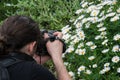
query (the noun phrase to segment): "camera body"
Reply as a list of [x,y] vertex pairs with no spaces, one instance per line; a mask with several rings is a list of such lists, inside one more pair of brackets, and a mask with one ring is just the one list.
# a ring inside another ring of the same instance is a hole
[[47,33],[49,37],[50,38],[44,39],[43,40],[43,43],[39,43],[39,40],[37,46],[37,52],[36,50],[37,55],[44,56],[45,55],[49,55],[49,54],[46,47],[46,43],[49,41],[54,42],[52,41],[59,40],[63,43],[63,54],[66,50],[66,46],[65,42],[61,39],[53,35],[54,32],[57,32],[53,30],[46,31],[48,30],[41,30],[41,31],[43,38],[44,38],[44,33]]

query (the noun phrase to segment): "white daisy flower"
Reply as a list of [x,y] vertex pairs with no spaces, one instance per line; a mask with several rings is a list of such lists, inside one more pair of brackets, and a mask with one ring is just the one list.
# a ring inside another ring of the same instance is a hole
[[70,46],[66,51],[66,52],[71,53],[73,50],[74,52],[74,47],[72,46]]
[[101,4],[106,5],[111,5],[113,2],[109,0],[103,0],[105,1]]
[[93,23],[99,22],[98,21],[99,18],[97,17],[92,17],[91,20],[92,24]]
[[113,39],[114,40],[116,41],[120,39],[120,34],[116,34]]
[[87,14],[88,13],[92,11],[92,10],[96,10],[97,8],[97,6],[96,5],[92,5],[87,8],[89,9],[86,9]]
[[83,25],[81,22],[77,22],[79,23],[76,23],[75,27],[76,25],[76,28],[82,28],[82,24]]
[[87,58],[90,60],[94,60],[95,58],[95,56],[91,56]]
[[113,64],[114,63],[118,63],[120,60],[120,58],[118,56],[114,56],[112,59]]
[[90,16],[94,16],[94,17],[98,15],[100,11],[98,10],[93,10],[90,15]]
[[117,72],[120,73],[120,68],[117,68]]
[[106,27],[102,27],[97,31],[101,31],[101,32],[106,30]]
[[86,23],[88,21],[87,18],[83,18],[81,22],[82,22],[82,24]]
[[97,22],[101,22],[105,20],[106,18],[106,16],[101,16],[103,17],[99,18]]
[[84,40],[85,36],[85,35],[83,31],[78,31],[80,32],[77,32],[78,37],[79,35],[80,40]]
[[98,46],[94,45],[93,45],[89,48],[92,50],[96,48]]
[[75,52],[77,55],[79,53],[79,49],[76,49]]
[[106,53],[110,50],[109,49],[106,49],[102,50],[102,53]]
[[94,42],[90,41],[85,44],[88,46],[92,46],[94,44],[92,43]]
[[77,54],[81,55],[85,55],[86,51],[86,49],[79,49],[79,53]]
[[107,39],[103,41],[102,44],[103,45],[107,44],[108,40],[109,39]]
[[114,45],[112,51],[114,52],[118,52],[119,50],[119,45]]
[[68,62],[64,62],[65,67],[66,66],[70,64]]
[[78,10],[74,13],[79,14],[84,11],[84,9],[80,9]]
[[85,7],[88,5],[88,2],[84,2],[81,6],[84,8]]
[[12,4],[8,3],[4,4],[7,6],[12,6]]
[[97,25],[98,29],[100,27],[103,27],[104,23],[101,23]]
[[101,39],[102,36],[101,35],[97,35],[95,38],[95,40]]
[[69,77],[74,77],[75,74],[71,71],[67,73],[71,76]]
[[100,74],[104,74],[105,72],[105,70],[102,70],[98,73]]
[[109,67],[110,65],[110,63],[106,63],[105,62],[104,67]]
[[79,36],[78,38],[77,36],[73,41],[74,44],[78,43],[80,40]]
[[90,26],[90,22],[89,22],[85,24],[85,28],[89,28]]
[[104,36],[107,34],[104,30],[104,32],[100,32],[102,33],[99,35]]
[[92,66],[93,68],[97,68],[97,64],[93,64]]
[[76,25],[79,20],[77,19],[76,19],[73,24]]
[[78,17],[78,20],[82,20],[80,19],[84,18],[85,15],[82,15]]
[[84,46],[84,43],[80,43],[78,46],[78,48],[80,48]]
[[105,12],[106,11],[104,11],[100,12],[100,16],[99,14],[100,17],[104,16]]
[[78,70],[80,72],[85,70],[85,65],[84,67],[83,65],[79,67]]
[[113,12],[108,14],[107,13],[106,17],[111,17],[115,15],[117,13]]
[[68,33],[68,31],[72,28],[68,26],[70,25],[68,25],[62,28],[62,33],[64,34]]
[[65,40],[68,40],[71,36],[71,35],[67,33],[68,34],[64,34],[62,38]]
[[112,3],[114,6],[117,2],[117,0],[113,0]]
[[115,16],[109,20],[111,21],[112,22],[119,20],[119,16]]
[[110,69],[110,67],[104,67],[105,72],[108,72]]
[[117,11],[117,13],[120,13],[120,8],[118,8]]
[[93,72],[89,70],[86,70],[85,73],[87,74],[91,74]]

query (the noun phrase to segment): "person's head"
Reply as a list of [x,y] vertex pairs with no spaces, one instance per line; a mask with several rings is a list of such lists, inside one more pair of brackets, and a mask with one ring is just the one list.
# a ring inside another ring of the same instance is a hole
[[37,23],[35,21],[28,17],[24,16],[12,16],[8,18],[3,22],[3,23],[0,28],[0,55],[3,55],[11,53],[9,52],[19,51],[28,52],[32,54],[33,51],[37,41],[38,41],[38,39],[42,41],[42,37]]

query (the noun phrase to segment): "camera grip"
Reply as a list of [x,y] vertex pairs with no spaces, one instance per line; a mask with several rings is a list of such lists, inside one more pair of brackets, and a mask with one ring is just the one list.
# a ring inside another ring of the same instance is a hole
[[54,32],[57,32],[55,31],[50,31],[44,30],[42,31],[41,32],[43,36],[45,34],[43,33],[48,33],[49,38],[44,39],[46,40],[43,39],[43,43],[40,43],[40,41],[38,41],[37,50],[36,51],[37,55],[44,56],[45,55],[49,55],[48,50],[47,52],[46,44],[48,41],[53,42],[56,40],[60,40],[58,41],[62,42],[63,46],[63,52],[62,50],[63,54],[66,50],[66,45],[64,40],[59,38],[59,37],[53,35]]

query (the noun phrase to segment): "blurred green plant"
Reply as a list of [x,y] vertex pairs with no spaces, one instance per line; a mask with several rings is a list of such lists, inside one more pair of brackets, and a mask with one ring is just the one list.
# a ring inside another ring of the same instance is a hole
[[0,22],[1,22],[6,18],[9,16],[7,15],[11,15],[7,13],[10,12],[12,13],[15,12],[16,8],[15,9],[12,5],[17,3],[17,0],[0,0]]
[[[6,14],[5,13],[5,17],[3,16],[4,19],[6,16],[17,15],[24,15],[32,17],[32,18],[38,22],[41,28],[50,29],[55,29],[59,30],[60,29],[64,26],[69,23],[69,20],[73,17],[75,17],[75,13],[74,15],[75,9],[76,11],[79,7],[80,0],[18,0],[16,5],[15,3],[14,5],[12,2],[14,1],[11,0],[10,4],[9,2],[10,6],[9,8],[11,8],[15,9],[15,11],[7,10],[6,13],[5,11],[4,9],[3,13],[5,12]],[[6,3],[4,3],[4,6],[8,4]]]

